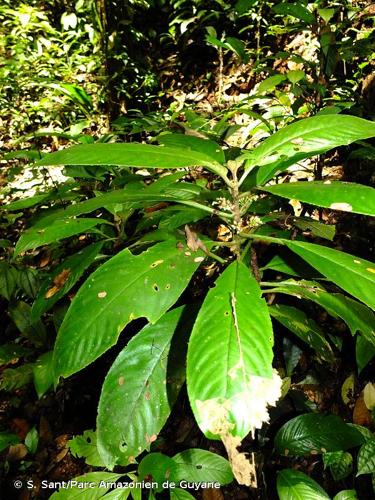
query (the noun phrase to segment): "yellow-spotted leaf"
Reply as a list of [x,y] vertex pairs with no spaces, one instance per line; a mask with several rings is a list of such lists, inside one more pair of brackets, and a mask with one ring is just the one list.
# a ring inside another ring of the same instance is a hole
[[302,201],[310,204],[342,211],[352,212],[371,216],[375,216],[375,189],[367,186],[353,183],[334,181],[317,181],[313,182],[305,182],[285,183],[261,188],[262,191],[266,191],[275,195],[290,199]]
[[200,250],[193,252],[181,242],[169,240],[153,246],[139,255],[134,255],[127,249],[120,252],[96,270],[85,282],[79,290],[70,307],[59,330],[54,349],[54,368],[56,381],[61,376],[67,377],[88,365],[115,344],[123,328],[135,318],[145,317],[153,324],[174,304],[189,282],[192,275],[204,258],[204,253]]

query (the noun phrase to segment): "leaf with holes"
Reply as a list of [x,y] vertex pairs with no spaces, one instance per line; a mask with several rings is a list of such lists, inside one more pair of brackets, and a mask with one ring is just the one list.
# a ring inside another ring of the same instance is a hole
[[313,182],[304,182],[284,183],[260,188],[260,189],[281,197],[302,201],[310,204],[337,210],[350,212],[373,216],[375,215],[375,189],[368,186],[352,183],[336,181],[317,181]]
[[358,455],[358,469],[357,476],[365,474],[375,473],[375,439],[371,439],[364,443],[360,449]]
[[252,151],[244,154],[243,158],[249,158],[247,169],[256,166],[260,167],[254,173],[254,185],[264,184],[277,173],[285,171],[288,167],[303,159],[318,155],[337,147],[375,136],[375,123],[349,115],[320,115],[303,119],[285,127],[266,139]]
[[27,230],[22,234],[17,243],[15,248],[14,255],[15,257],[28,250],[37,248],[41,246],[56,242],[65,238],[90,231],[97,225],[107,223],[105,220],[97,218],[84,218],[80,219],[69,219],[57,220],[52,224],[43,228],[33,227]]
[[[105,465],[111,469],[115,464],[131,462],[143,451],[150,448],[151,443],[156,440],[157,436],[167,419],[184,379],[184,374],[179,373],[172,364],[169,354],[173,334],[178,326],[182,324],[185,328],[189,323],[182,307],[166,313],[155,325],[148,325],[132,338],[116,359],[109,371],[104,382],[99,403],[97,423],[98,449]],[[182,335],[180,330],[178,336]]]
[[95,431],[91,430],[87,430],[81,435],[75,436],[73,439],[69,440],[67,445],[71,453],[74,457],[83,458],[85,459],[85,463],[97,467],[104,467],[105,465],[98,452],[97,447],[97,436]]
[[171,481],[178,483],[183,480],[191,482],[217,482],[223,485],[228,484],[233,481],[233,474],[229,462],[224,458],[216,454],[205,450],[197,449],[189,449],[177,454],[172,458],[175,464],[171,472]]
[[283,240],[286,245],[293,251],[335,284],[354,296],[375,310],[375,296],[374,292],[375,282],[375,264],[368,261],[334,249],[315,244],[297,241]]
[[278,304],[279,305],[269,307],[270,314],[285,327],[295,334],[304,342],[314,349],[320,358],[328,362],[333,362],[335,359],[330,345],[325,338],[322,331],[315,321],[305,315],[304,312],[294,307]]
[[275,449],[279,454],[295,456],[315,455],[328,452],[344,450],[357,446],[363,443],[364,439],[361,433],[355,428],[350,426],[342,421],[339,417],[332,415],[325,415],[314,413],[300,415],[290,420],[280,428],[275,438]]
[[221,415],[223,422],[230,426],[231,434],[244,438],[254,427],[259,427],[267,415],[266,404],[274,404],[280,395],[281,383],[279,387],[272,369],[272,353],[273,337],[272,327],[266,303],[260,298],[261,292],[258,284],[244,264],[237,262],[232,262],[216,281],[215,286],[208,293],[198,315],[189,343],[187,363],[187,380],[189,399],[196,419],[200,427],[208,438],[219,439],[217,416]]
[[302,472],[292,469],[286,469],[279,472],[277,478],[277,490],[280,500],[328,500],[330,498],[317,482]]
[[172,240],[157,244],[138,255],[134,255],[127,249],[120,252],[96,270],[81,287],[74,299],[59,330],[54,350],[54,368],[56,381],[61,376],[66,377],[82,369],[96,359],[115,343],[124,327],[136,318],[145,317],[152,323],[156,322],[176,301],[188,284],[193,274],[204,258],[204,253],[200,250],[192,253],[186,245]]

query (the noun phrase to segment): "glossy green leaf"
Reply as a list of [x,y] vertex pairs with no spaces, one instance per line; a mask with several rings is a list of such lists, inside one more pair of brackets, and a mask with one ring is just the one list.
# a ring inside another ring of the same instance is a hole
[[65,259],[51,274],[42,284],[37,297],[32,307],[31,315],[33,319],[37,319],[48,310],[70,290],[83,274],[86,269],[92,264],[104,244],[100,242],[88,246]]
[[266,139],[252,151],[243,155],[251,160],[247,167],[256,166],[260,167],[255,173],[255,185],[263,184],[273,177],[277,172],[282,172],[292,165],[305,158],[320,154],[337,147],[375,136],[375,123],[349,115],[320,115],[300,120],[285,127]]
[[16,444],[20,442],[20,440],[18,436],[14,434],[7,431],[1,431],[0,434],[0,452],[1,452],[7,448],[8,446]]
[[134,460],[143,451],[149,448],[166,422],[184,379],[173,369],[169,355],[172,337],[179,323],[183,320],[183,308],[178,308],[167,313],[155,324],[146,326],[129,342],[116,359],[109,371],[104,382],[99,403],[97,423],[98,450],[106,466],[111,469],[116,464]]
[[[107,472],[100,472],[91,472],[71,479],[71,487],[65,488],[61,488],[50,497],[50,500],[71,500],[77,498],[80,500],[95,500],[104,496],[107,491],[111,489],[111,483],[117,482],[123,475]],[[90,483],[96,487],[84,488],[84,483]]]
[[158,244],[138,255],[133,255],[126,249],[118,253],[95,271],[82,286],[75,297],[65,317],[57,337],[54,352],[54,368],[56,380],[61,376],[66,377],[80,370],[96,359],[116,342],[122,330],[128,323],[137,318],[146,317],[151,323],[155,323],[176,301],[188,284],[192,275],[199,266],[205,255],[201,250],[192,253],[186,245],[170,240]]
[[337,181],[315,181],[313,182],[303,182],[285,183],[260,188],[262,191],[266,191],[275,195],[290,199],[294,199],[318,206],[344,211],[374,216],[375,214],[375,189],[371,187],[359,184]]
[[205,139],[189,135],[181,134],[166,134],[162,135],[159,135],[157,139],[159,143],[169,147],[171,146],[199,152],[211,157],[215,162],[224,163],[225,159],[224,151],[222,149],[217,143],[208,139]]
[[346,424],[338,417],[334,415],[325,415],[314,413],[308,413],[296,417],[290,420],[280,428],[275,438],[275,449],[280,454],[294,456],[299,456],[320,454],[328,452],[344,450],[360,445],[363,441],[363,437],[358,430]]
[[97,447],[97,435],[95,431],[90,430],[86,430],[82,435],[75,436],[73,439],[69,440],[67,445],[71,453],[74,457],[83,458],[85,459],[85,463],[97,467],[104,467],[105,465],[99,454]]
[[52,356],[54,352],[50,351],[40,356],[36,361],[33,367],[34,385],[39,398],[40,398],[52,387],[54,382],[53,373],[53,360]]
[[322,307],[331,315],[336,318],[339,318],[346,322],[351,331],[352,335],[361,332],[364,338],[375,347],[375,316],[373,312],[364,305],[342,294],[327,292],[322,285],[316,282],[303,280],[297,281],[289,280],[277,283],[273,290],[277,293],[283,293],[310,300],[318,304]]
[[149,453],[143,458],[138,467],[138,471],[139,479],[144,481],[146,477],[147,482],[155,482],[158,486],[153,489],[157,492],[160,491],[164,488],[162,486],[164,482],[169,480],[174,465],[174,461],[169,457],[160,453]]
[[[216,281],[215,286],[208,293],[198,315],[189,343],[187,363],[187,385],[190,402],[196,419],[200,427],[207,437],[217,439],[219,435],[213,431],[213,424],[209,417],[224,411],[233,424],[232,434],[243,438],[257,423],[254,415],[258,406],[265,405],[264,401],[257,400],[259,390],[254,389],[257,384],[264,385],[264,392],[267,392],[266,386],[273,384],[272,354],[273,336],[272,327],[266,304],[260,297],[260,288],[247,267],[243,263],[235,262],[230,264]],[[274,394],[271,386],[268,392]]]
[[358,459],[358,469],[357,476],[365,474],[375,473],[375,437],[362,445],[359,451],[357,461]]
[[171,472],[171,481],[178,483],[183,480],[191,482],[217,482],[223,485],[233,482],[233,474],[228,460],[214,453],[205,450],[197,449],[189,449],[177,454],[172,458],[175,464]]
[[342,491],[338,493],[334,496],[333,500],[358,500],[358,498],[357,494],[355,490],[342,490]]
[[57,220],[52,224],[43,228],[35,227],[30,228],[23,233],[17,242],[14,253],[15,257],[24,252],[30,249],[34,249],[47,244],[52,243],[71,236],[87,232],[94,227],[99,224],[107,223],[107,221],[97,218],[83,218],[81,219],[69,219]]
[[52,153],[37,162],[36,165],[42,166],[61,165],[92,165],[123,166],[141,168],[174,168],[202,166],[220,175],[226,175],[226,168],[221,165],[209,156],[201,152],[185,149],[179,147],[163,146],[158,146],[136,143],[95,143],[97,144],[80,145]]
[[348,452],[340,450],[341,451],[330,452],[323,454],[323,458],[324,468],[329,467],[333,478],[336,481],[342,480],[350,474],[351,474],[353,467],[353,459],[352,455]]
[[294,307],[279,304],[268,308],[271,315],[284,326],[300,338],[304,342],[313,349],[314,349],[320,358],[328,362],[333,362],[335,359],[330,345],[325,338],[322,331],[315,321],[307,317],[304,312]]
[[317,482],[305,474],[294,469],[284,469],[278,473],[277,480],[277,492],[280,500],[328,500],[330,498]]
[[297,241],[283,240],[286,245],[293,251],[335,284],[354,296],[375,310],[375,296],[374,292],[375,280],[375,264],[368,261],[337,250],[319,245]]

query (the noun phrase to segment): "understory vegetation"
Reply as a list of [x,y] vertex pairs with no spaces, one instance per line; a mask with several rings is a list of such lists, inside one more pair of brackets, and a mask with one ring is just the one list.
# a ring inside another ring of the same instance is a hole
[[0,305],[2,322],[0,344],[0,487],[4,498],[37,499],[198,499],[361,500],[375,497],[375,265],[374,261],[375,61],[375,7],[368,1],[206,0],[4,0],[0,6],[0,151]]

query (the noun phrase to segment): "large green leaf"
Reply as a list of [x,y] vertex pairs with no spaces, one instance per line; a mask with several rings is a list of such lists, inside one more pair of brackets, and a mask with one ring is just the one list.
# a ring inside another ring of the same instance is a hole
[[246,153],[243,157],[249,158],[248,169],[252,166],[260,167],[255,173],[255,181],[256,185],[264,184],[278,172],[282,172],[290,166],[305,158],[320,154],[337,147],[375,136],[375,123],[349,115],[320,115],[300,120],[280,130],[266,139],[252,152]]
[[187,245],[170,240],[159,244],[138,255],[134,255],[127,249],[120,252],[95,271],[82,286],[75,297],[65,317],[57,337],[54,352],[54,363],[56,380],[61,375],[66,377],[80,370],[96,359],[116,342],[123,328],[131,321],[137,318],[145,317],[154,324],[175,302],[187,285],[192,275],[203,259],[203,251],[191,252]]
[[365,303],[373,309],[375,309],[375,296],[374,292],[375,278],[375,264],[368,261],[334,249],[315,244],[297,241],[283,240],[288,247],[335,284]]
[[115,464],[130,462],[143,451],[149,448],[166,422],[183,381],[184,377],[173,372],[169,357],[172,337],[179,323],[183,317],[183,308],[178,308],[166,313],[155,325],[148,325],[135,336],[121,352],[110,369],[104,382],[99,403],[97,423],[98,450],[106,466],[111,469]]
[[108,223],[105,220],[97,218],[91,218],[73,219],[69,219],[57,220],[53,223],[43,228],[37,227],[31,227],[22,234],[17,243],[15,248],[14,257],[30,249],[34,249],[47,244],[58,241],[65,238],[91,230],[94,227],[99,224]]
[[290,199],[294,199],[311,204],[329,208],[339,210],[375,216],[375,189],[367,186],[353,183],[334,181],[316,181],[314,182],[303,182],[285,183],[261,188],[262,191],[266,191],[275,195]]
[[224,163],[225,159],[225,154],[221,147],[215,142],[208,139],[205,139],[189,135],[181,134],[166,134],[162,135],[159,135],[157,139],[159,143],[169,147],[171,146],[199,152],[211,157],[215,162]]
[[365,474],[375,473],[375,437],[362,445],[359,451],[358,456],[358,469],[357,476]]
[[350,328],[352,335],[361,332],[364,338],[375,347],[375,316],[373,312],[364,305],[342,294],[329,292],[320,284],[316,282],[303,280],[297,281],[291,279],[281,282],[275,284],[274,292],[292,295],[310,300],[318,304],[326,310],[333,317],[342,319]]
[[[215,417],[220,414],[231,422],[232,434],[243,438],[256,426],[262,425],[257,417],[261,412],[260,408],[265,406],[265,401],[261,400],[267,390],[268,384],[273,385],[272,357],[273,334],[271,322],[266,304],[260,297],[260,288],[247,267],[243,263],[235,262],[230,264],[217,280],[214,287],[208,293],[196,320],[189,344],[187,363],[187,378],[189,399],[198,424],[207,437],[218,439],[219,432],[215,432]],[[268,390],[271,400],[275,393],[272,386]]]
[[32,307],[31,316],[33,320],[38,319],[41,315],[47,311],[62,297],[70,290],[79,279],[87,268],[90,266],[98,254],[103,244],[102,242],[98,242],[86,247],[75,254],[70,256],[61,263],[42,284],[37,297]]
[[171,481],[178,483],[183,480],[191,482],[217,482],[223,485],[227,484],[233,481],[233,474],[229,462],[224,458],[214,453],[200,449],[189,449],[177,454],[172,458],[175,464],[171,472]]
[[136,143],[95,143],[97,144],[80,145],[52,153],[40,160],[35,164],[40,166],[63,165],[91,165],[124,166],[142,168],[175,168],[199,166],[203,166],[217,174],[226,176],[226,168],[209,156],[204,153],[185,148],[166,146],[158,146]]
[[290,420],[280,428],[275,438],[275,449],[280,454],[296,456],[312,455],[335,451],[345,450],[362,444],[364,439],[360,432],[343,422],[339,417],[332,415],[325,415],[314,413],[303,414]]
[[334,362],[334,356],[330,345],[325,338],[322,331],[315,321],[307,317],[304,312],[294,307],[278,304],[279,305],[269,307],[269,311],[272,317],[273,317],[296,335],[304,342],[314,349],[320,358],[329,362]]
[[277,490],[280,500],[328,500],[330,498],[317,482],[302,472],[292,469],[284,469],[278,473],[277,480]]

